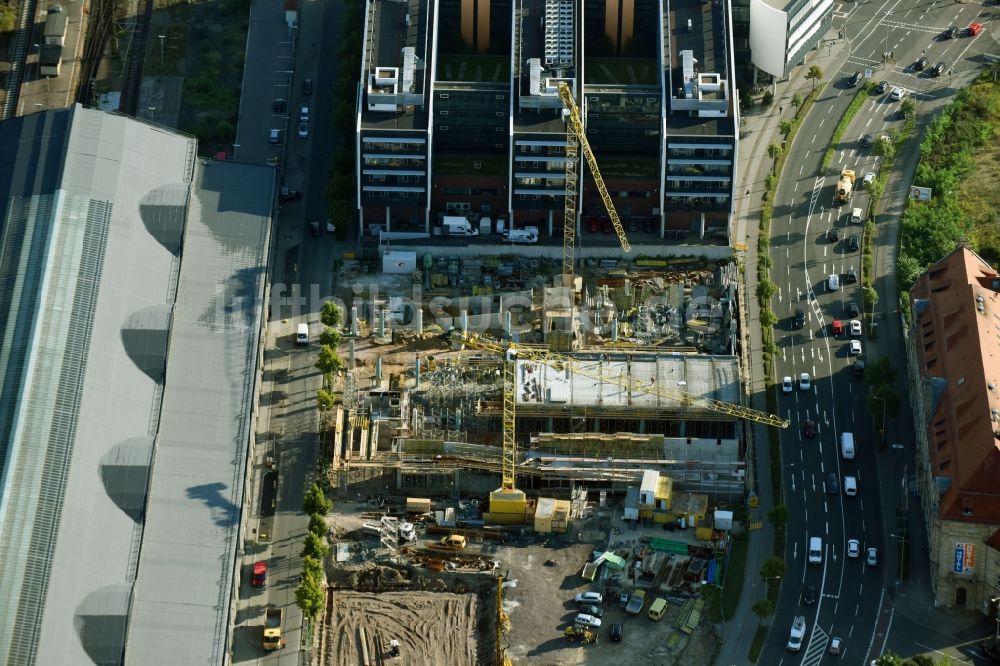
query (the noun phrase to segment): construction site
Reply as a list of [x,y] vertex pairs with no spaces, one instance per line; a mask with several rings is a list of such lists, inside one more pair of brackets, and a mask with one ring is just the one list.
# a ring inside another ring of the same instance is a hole
[[[334,274],[335,296],[344,304],[346,325],[338,353],[346,360],[337,385],[340,399],[324,416],[328,479],[337,501],[329,520],[333,556],[328,566],[329,591],[320,652],[322,664],[400,663],[551,664],[607,663],[624,642],[641,663],[703,663],[715,654],[715,627],[706,614],[705,588],[721,588],[743,508],[749,504],[749,421],[786,428],[784,419],[746,407],[739,261],[635,256],[610,198],[604,198],[626,258],[576,260],[573,224],[567,224],[562,262],[512,254],[462,257],[384,249],[381,262],[346,259]],[[574,134],[598,184],[601,177],[581,131]],[[566,220],[576,220],[573,197],[567,194]],[[575,105],[564,97],[573,129]]]

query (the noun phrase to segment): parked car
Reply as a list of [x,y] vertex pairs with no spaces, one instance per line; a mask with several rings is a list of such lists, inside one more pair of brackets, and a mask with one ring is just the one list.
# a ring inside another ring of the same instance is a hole
[[599,233],[600,223],[597,218],[588,218],[587,227],[588,233]]
[[854,318],[858,317],[860,313],[859,307],[855,301],[849,301],[847,304],[846,309],[849,317]]
[[623,624],[619,623],[614,623],[611,628],[611,640],[615,642],[620,642],[623,638]]
[[584,592],[576,595],[575,599],[575,603],[588,605],[597,604],[603,604],[603,594],[596,592]]
[[297,200],[301,198],[301,192],[297,190],[288,188],[286,187],[282,187],[279,196],[279,202],[287,202]]
[[614,229],[613,224],[610,219],[601,219],[601,232],[604,234],[609,234],[613,233]]
[[654,233],[658,230],[657,225],[655,221],[651,219],[644,220],[642,225],[644,233]]
[[574,624],[585,626],[591,628],[599,628],[602,623],[601,619],[595,617],[584,613],[580,613],[574,619]]
[[929,62],[928,58],[923,56],[916,60],[913,65],[913,69],[917,71],[922,71],[926,67]]
[[603,617],[604,609],[595,605],[592,605],[581,608],[581,612],[599,618]]
[[851,76],[848,82],[849,86],[853,87],[857,86],[860,82],[863,76],[861,71],[855,71]]
[[851,320],[849,323],[849,333],[851,337],[861,337],[863,333],[862,332],[862,323],[858,320]]
[[300,122],[298,125],[298,131],[297,133],[299,138],[307,138],[309,134],[309,128],[307,122]]
[[309,226],[310,232],[313,236],[319,238],[322,234],[320,224],[318,221],[314,220],[309,222]]
[[313,90],[313,82],[311,78],[305,78],[302,83],[302,94],[307,96],[312,94]]
[[277,114],[281,114],[285,112],[286,108],[286,100],[282,99],[274,99],[272,105],[273,112]]
[[278,129],[270,129],[268,137],[268,143],[273,144],[277,144],[281,143],[282,135],[282,130]]
[[855,558],[859,557],[860,551],[860,544],[859,540],[855,539],[850,539],[847,543],[847,556],[850,558]]
[[816,427],[816,422],[811,420],[806,420],[803,425],[803,436],[806,438],[811,438],[815,437],[817,432]]

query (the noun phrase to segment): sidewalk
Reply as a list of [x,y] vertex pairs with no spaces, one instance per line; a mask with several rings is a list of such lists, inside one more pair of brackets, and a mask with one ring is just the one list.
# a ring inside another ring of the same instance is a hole
[[[766,388],[761,361],[763,357],[759,307],[756,298],[757,235],[765,178],[773,162],[767,153],[769,143],[780,143],[779,122],[793,118],[795,110],[791,102],[796,93],[804,97],[813,87],[813,82],[804,77],[812,65],[819,65],[828,81],[846,56],[844,40],[831,39],[822,41],[820,48],[808,55],[804,64],[796,68],[787,80],[775,84],[773,104],[768,107],[754,107],[745,117],[739,149],[736,217],[734,241],[746,244],[748,250],[744,253],[746,313],[748,321],[743,322],[744,344],[749,346],[751,392],[754,409],[766,411]],[[758,575],[762,562],[773,553],[774,532],[766,518],[766,511],[776,503],[772,496],[767,427],[757,424],[752,428],[754,477],[750,487],[760,500],[757,519],[762,523],[762,529],[750,531],[745,573],[739,600],[734,616],[722,626],[722,643],[716,662],[716,666],[745,666],[751,664],[747,656],[758,622],[751,610],[753,603],[763,596],[764,586]],[[832,30],[827,37],[836,36]]]

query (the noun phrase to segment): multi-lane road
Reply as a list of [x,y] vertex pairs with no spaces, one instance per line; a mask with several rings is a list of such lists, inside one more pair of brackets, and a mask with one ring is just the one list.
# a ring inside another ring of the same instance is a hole
[[[890,98],[892,86],[904,88],[923,114],[946,102],[978,66],[971,58],[994,46],[987,30],[977,36],[943,37],[949,26],[964,28],[974,21],[988,23],[992,11],[978,3],[888,1],[836,4],[833,23],[847,41],[850,55],[840,71],[824,73],[830,82],[800,129],[779,183],[771,230],[771,278],[779,288],[772,304],[779,319],[775,332],[777,378],[791,377],[796,386],[790,394],[779,391],[779,410],[792,424],[782,435],[783,501],[790,510],[784,578],[770,636],[758,663],[814,665],[831,658],[826,655],[832,636],[843,639],[842,663],[866,665],[889,645],[897,650],[922,651],[908,637],[894,637],[893,595],[899,572],[895,513],[908,502],[906,456],[912,457],[912,438],[897,430],[881,435],[867,409],[867,389],[855,372],[848,342],[860,340],[865,360],[889,355],[902,375],[900,340],[895,322],[891,259],[876,263],[881,300],[859,337],[832,335],[832,321],[841,319],[848,327],[850,302],[862,305],[861,283],[846,280],[852,268],[860,274],[862,252],[850,248],[850,236],[864,230],[848,220],[854,206],[868,210],[869,199],[860,186],[864,174],[878,172],[878,159],[858,141],[861,135],[887,131],[901,123],[900,102]],[[830,169],[820,169],[835,128],[858,90],[847,83],[855,70],[890,85],[884,94],[871,94],[838,146]],[[841,168],[855,169],[859,186],[851,203],[839,207],[833,203],[834,188]],[[809,628],[801,650],[792,654],[786,647],[794,616],[805,615]],[[810,536],[823,539],[822,563],[808,564],[807,551]],[[856,454],[852,460],[841,456],[841,437],[846,431],[854,435]],[[929,69],[939,62],[946,63],[941,77],[913,68],[914,61],[926,56]],[[857,479],[857,495],[846,496],[843,481],[848,475]],[[850,539],[859,541],[860,557],[848,557],[847,548]],[[807,604],[802,593],[809,585],[815,589],[815,602]],[[815,422],[816,437],[807,438],[803,431],[807,421]],[[866,565],[866,549],[877,550],[877,564]],[[801,372],[812,378],[807,391],[798,387]],[[806,317],[800,328],[794,320],[797,309]],[[892,234],[879,231],[878,241],[891,241]],[[886,452],[880,452],[879,437],[886,437]],[[871,323],[876,323],[878,338],[869,335]],[[831,289],[830,275],[839,276],[838,284]],[[829,476],[834,475],[834,488],[827,488]],[[840,240],[830,239],[835,228]],[[883,53],[893,54],[883,63]]]

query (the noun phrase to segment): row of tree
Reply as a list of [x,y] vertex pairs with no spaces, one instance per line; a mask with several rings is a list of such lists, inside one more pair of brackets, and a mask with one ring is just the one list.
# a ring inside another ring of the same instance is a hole
[[302,574],[299,585],[295,593],[297,604],[305,616],[314,619],[322,610],[325,597],[323,561],[329,553],[330,548],[326,541],[328,530],[325,517],[332,509],[333,504],[319,484],[315,482],[304,495],[303,510],[309,516],[308,531],[305,537],[301,553],[302,563]]

